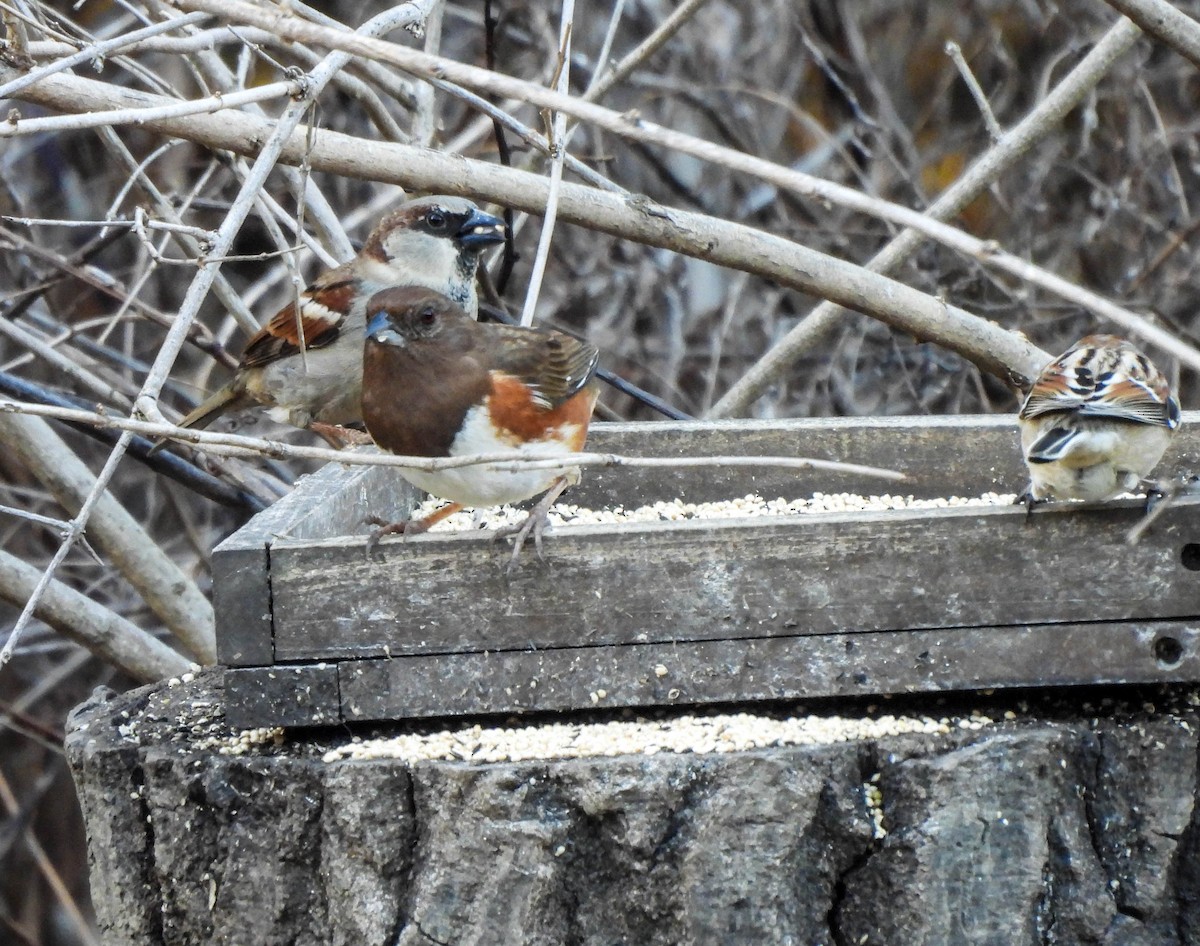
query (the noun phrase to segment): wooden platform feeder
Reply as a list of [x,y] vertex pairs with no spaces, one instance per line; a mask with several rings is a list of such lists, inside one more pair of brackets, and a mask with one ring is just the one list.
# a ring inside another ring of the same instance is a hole
[[[699,704],[1001,687],[1200,680],[1200,498],[1180,499],[1131,547],[1125,534],[1143,515],[1141,501],[1041,507],[1030,520],[1021,506],[968,507],[562,528],[548,532],[542,561],[529,549],[509,574],[507,546],[480,532],[385,539],[370,560],[365,552],[368,513],[399,517],[421,498],[393,470],[331,465],[305,481],[215,549],[213,565],[220,659],[227,667],[228,718],[234,726],[294,726],[426,717],[610,707]],[[909,475],[903,485],[827,472],[768,468],[591,468],[567,498],[582,505],[632,507],[668,499],[698,502],[746,496],[801,498],[814,492],[901,493],[924,497],[1020,492],[1026,482],[1012,416],[595,425],[588,450],[636,456],[757,455],[809,456],[891,467]],[[1158,473],[1200,470],[1200,414],[1188,415]]]

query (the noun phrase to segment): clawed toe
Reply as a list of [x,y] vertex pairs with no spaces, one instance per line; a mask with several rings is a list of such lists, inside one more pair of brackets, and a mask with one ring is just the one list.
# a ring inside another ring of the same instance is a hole
[[518,525],[504,527],[496,531],[496,538],[514,536],[514,547],[506,570],[511,571],[517,561],[523,546],[528,537],[532,533],[538,558],[544,561],[542,536],[548,523],[548,515],[551,508],[568,484],[568,478],[560,476],[534,506],[523,522]]
[[545,512],[535,507],[521,523],[504,527],[495,531],[495,539],[513,537],[513,549],[507,568],[509,572],[516,565],[522,549],[527,539],[532,533],[535,549],[539,560],[544,560],[543,547],[543,535],[548,521]]
[[398,534],[406,536],[419,534],[427,530],[428,526],[421,520],[411,520],[407,519],[393,521],[374,515],[368,515],[363,520],[365,524],[374,525],[379,527],[372,531],[368,537],[366,548],[366,552],[368,559],[372,556],[380,540],[387,535]]

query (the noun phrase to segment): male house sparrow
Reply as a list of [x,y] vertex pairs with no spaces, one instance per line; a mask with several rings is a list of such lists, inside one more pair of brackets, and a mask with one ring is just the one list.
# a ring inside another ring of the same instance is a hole
[[[382,290],[368,301],[363,368],[363,417],[368,431],[378,446],[401,456],[450,457],[518,450],[530,457],[560,457],[582,450],[598,391],[593,380],[600,354],[594,346],[559,332],[472,321],[458,304],[435,291],[412,287]],[[513,562],[532,528],[538,546],[547,510],[565,487],[578,479],[579,470],[514,470],[483,464],[436,471],[401,470],[402,475],[419,488],[452,503],[421,520],[388,524],[373,537],[372,544],[388,532],[420,533],[463,506],[489,506],[521,501],[544,491],[548,491],[516,532]]]
[[1024,456],[1031,478],[1029,497],[1035,502],[1050,498],[1100,501],[1133,489],[1156,467],[1180,421],[1180,407],[1159,370],[1132,343],[1112,335],[1093,335],[1083,338],[1045,368],[1035,382],[1018,415]]
[[361,421],[361,373],[365,303],[377,290],[394,285],[424,285],[447,295],[473,316],[477,313],[476,270],[480,254],[487,246],[503,241],[505,232],[503,221],[478,209],[470,200],[447,196],[432,196],[407,202],[381,220],[355,258],[319,276],[299,297],[299,318],[296,303],[288,304],[248,341],[234,378],[182,419],[179,427],[205,427],[223,413],[261,403],[275,420],[306,428],[314,421],[328,425],[347,425]]

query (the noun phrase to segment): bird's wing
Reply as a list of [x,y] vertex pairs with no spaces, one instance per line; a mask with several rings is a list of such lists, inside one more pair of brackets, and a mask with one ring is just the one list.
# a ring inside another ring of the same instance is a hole
[[242,356],[241,367],[246,368],[261,366],[298,353],[302,348],[311,349],[325,347],[337,339],[359,289],[358,281],[335,270],[316,280],[299,298],[299,311],[295,302],[286,305],[248,341]]
[[599,360],[599,350],[591,344],[560,332],[523,329],[517,327],[488,325],[489,329],[498,329],[496,343],[488,352],[489,367],[517,377],[533,389],[535,403],[543,409],[550,410],[577,394],[593,379]]

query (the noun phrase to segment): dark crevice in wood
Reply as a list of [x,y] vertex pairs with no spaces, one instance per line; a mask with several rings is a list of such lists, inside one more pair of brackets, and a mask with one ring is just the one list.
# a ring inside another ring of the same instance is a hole
[[404,869],[399,872],[397,904],[398,912],[388,944],[399,943],[404,930],[411,920],[420,933],[435,942],[420,926],[414,917],[416,900],[416,879],[418,875],[418,855],[421,831],[417,808],[413,771],[410,769],[405,780],[404,807],[410,821],[410,829]]

